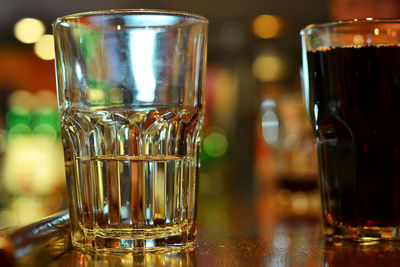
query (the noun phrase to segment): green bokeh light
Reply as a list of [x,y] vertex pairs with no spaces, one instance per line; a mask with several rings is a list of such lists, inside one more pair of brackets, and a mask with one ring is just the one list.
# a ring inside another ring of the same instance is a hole
[[47,108],[36,109],[31,113],[28,109],[20,107],[14,107],[7,112],[6,116],[6,120],[7,126],[9,133],[9,139],[19,135],[32,135],[32,131],[36,135],[45,135],[53,137],[60,137],[60,129],[59,116],[57,110],[53,109]]
[[[57,110],[51,109],[38,109],[33,112],[32,116],[31,129],[35,129],[39,126],[43,125],[47,125],[53,128],[54,131],[50,131],[53,132],[55,131],[58,134],[60,132],[60,128],[59,117]],[[48,132],[46,129],[45,132],[47,131]]]
[[12,128],[16,125],[22,124],[28,126],[30,123],[32,118],[30,113],[28,109],[21,107],[14,107],[7,112],[6,117],[6,121],[8,129]]
[[48,138],[55,140],[57,137],[57,132],[55,128],[50,125],[46,124],[38,124],[33,130],[34,137],[35,136],[45,136]]
[[217,132],[212,132],[209,134],[204,138],[203,145],[204,152],[210,156],[211,157],[215,158],[223,156],[226,152],[228,148],[228,142],[226,137],[224,134]]
[[10,128],[8,134],[9,139],[11,139],[15,137],[23,135],[28,136],[32,134],[32,130],[31,129],[28,125],[24,124],[20,123],[22,124],[17,124]]

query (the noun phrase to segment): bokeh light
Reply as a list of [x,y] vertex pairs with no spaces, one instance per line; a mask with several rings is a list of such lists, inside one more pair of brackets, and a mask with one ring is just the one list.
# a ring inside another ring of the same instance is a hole
[[55,128],[47,124],[38,124],[33,130],[33,134],[36,136],[43,136],[50,140],[56,141],[57,136],[57,132]]
[[277,37],[281,34],[283,24],[281,18],[277,16],[271,15],[261,15],[257,17],[256,17],[253,22],[253,31],[256,36],[260,38],[265,39]]
[[357,34],[355,35],[354,35],[353,39],[354,45],[363,45],[364,43],[364,39],[362,35],[358,34]]
[[212,128],[209,132],[204,138],[203,142],[203,146],[204,152],[208,154],[211,157],[215,158],[223,156],[226,152],[228,147],[228,142],[226,137],[222,129],[216,128]]
[[267,100],[264,100],[261,106],[263,112],[261,120],[262,126],[262,134],[265,141],[270,144],[273,144],[277,142],[279,137],[279,119],[276,110],[276,102],[270,99],[265,99]]
[[27,109],[23,107],[14,107],[7,112],[6,117],[6,122],[9,129],[13,128],[14,126],[19,124],[24,125],[29,125],[31,120],[31,115],[28,109]]
[[273,54],[263,54],[258,56],[253,63],[252,67],[252,71],[254,76],[261,81],[266,82],[270,82],[278,80],[282,78],[284,74],[285,68],[283,61],[277,56]]
[[45,33],[45,26],[42,21],[39,20],[34,18],[23,18],[16,23],[14,27],[14,36],[20,41],[28,44],[37,42],[41,36]]
[[302,214],[306,214],[304,213],[308,212],[309,206],[309,201],[308,196],[306,193],[299,191],[300,192],[295,192],[292,196],[292,209],[293,213],[301,215]]
[[39,40],[34,44],[34,51],[36,55],[40,58],[44,60],[50,60],[54,59],[55,55],[54,48],[54,40],[53,35],[49,34],[48,34],[41,36]]
[[[38,102],[36,96],[30,92],[25,90],[17,90],[12,92],[12,93],[8,99],[8,104],[9,108],[20,107],[22,107],[29,110],[33,109],[37,102]],[[41,102],[41,106],[43,104],[42,100]]]
[[48,109],[57,110],[57,97],[55,93],[50,91],[44,90],[40,90],[42,91],[38,91],[35,95],[36,98],[40,100],[36,106],[37,108],[44,109]]
[[9,130],[8,135],[9,139],[13,139],[17,137],[22,135],[25,136],[29,136],[32,134],[32,130],[31,129],[28,125],[20,123],[12,126]]
[[15,137],[23,135],[27,136],[44,136],[50,140],[55,141],[60,135],[60,128],[59,115],[56,108],[56,97],[54,93],[45,91],[40,91],[36,94],[21,90],[19,90],[12,94],[9,100],[9,104],[10,108],[6,115],[6,123],[8,131],[9,131],[8,138],[12,139]]

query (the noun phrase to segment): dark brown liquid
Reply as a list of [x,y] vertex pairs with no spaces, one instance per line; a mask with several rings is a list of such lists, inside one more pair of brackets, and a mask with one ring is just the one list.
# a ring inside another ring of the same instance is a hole
[[358,226],[393,226],[400,225],[400,163],[399,159],[400,141],[400,46],[367,46],[358,48],[352,47],[316,50],[307,54],[309,82],[309,111],[315,126],[319,160],[323,206],[325,223],[332,225],[357,227]]

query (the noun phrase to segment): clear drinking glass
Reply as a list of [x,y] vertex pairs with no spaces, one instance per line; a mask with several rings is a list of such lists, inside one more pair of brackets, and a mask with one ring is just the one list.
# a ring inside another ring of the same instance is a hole
[[319,159],[320,179],[323,213],[325,235],[364,242],[386,239],[389,240],[400,239],[400,83],[400,20],[386,20],[364,19],[317,25],[311,25],[302,30],[304,91],[307,108],[314,127]]
[[56,70],[59,106],[65,162],[73,245],[86,251],[119,252],[123,251],[154,250],[170,247],[180,247],[192,244],[196,236],[196,205],[199,168],[199,149],[203,121],[207,31],[208,21],[203,17],[189,13],[157,10],[108,10],[69,15],[57,19],[53,25],[56,53]]

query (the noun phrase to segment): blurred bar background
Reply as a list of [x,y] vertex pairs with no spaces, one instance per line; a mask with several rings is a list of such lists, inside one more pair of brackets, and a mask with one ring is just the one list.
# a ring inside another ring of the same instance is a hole
[[[280,217],[303,216],[309,218],[318,218],[320,212],[317,175],[317,164],[311,128],[307,120],[301,93],[300,65],[301,61],[299,30],[311,23],[321,23],[333,20],[372,17],[400,17],[400,5],[398,0],[310,0],[299,1],[283,0],[278,1],[264,0],[232,1],[137,0],[93,1],[16,0],[12,1],[1,0],[0,19],[0,228],[30,223],[50,214],[66,208],[64,167],[57,108],[51,23],[56,17],[72,13],[92,10],[134,8],[150,8],[189,11],[203,15],[210,20],[206,101],[206,121],[202,146],[202,165],[199,194],[199,220],[202,227],[211,227],[216,220],[221,224],[236,223],[240,229],[240,222],[228,222],[228,212],[238,213],[256,207],[257,223],[262,226],[272,225],[275,217],[270,214],[274,209]],[[236,203],[232,207],[226,203]]]

